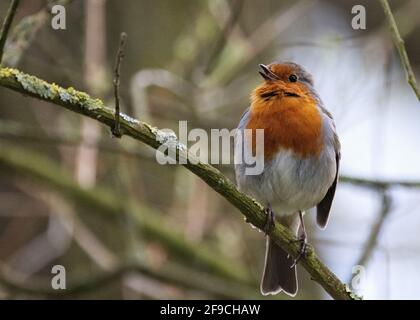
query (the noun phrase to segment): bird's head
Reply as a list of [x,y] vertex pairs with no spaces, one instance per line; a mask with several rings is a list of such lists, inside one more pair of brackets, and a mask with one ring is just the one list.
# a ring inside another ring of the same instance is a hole
[[322,148],[320,137],[321,137],[322,120],[318,105],[320,101],[313,87],[312,76],[296,63],[287,62],[285,63],[272,63],[268,65],[260,64],[260,74],[264,80],[252,93],[252,100],[247,129],[264,129],[264,154],[267,160],[274,156],[280,148],[292,150],[297,154],[304,156],[318,154]]
[[272,63],[268,65],[260,64],[260,71],[259,72],[265,81],[255,89],[252,97],[254,101],[263,103],[266,102],[272,102],[284,98],[302,98],[313,92],[313,81],[312,76],[299,65],[291,62],[287,62],[283,63]]

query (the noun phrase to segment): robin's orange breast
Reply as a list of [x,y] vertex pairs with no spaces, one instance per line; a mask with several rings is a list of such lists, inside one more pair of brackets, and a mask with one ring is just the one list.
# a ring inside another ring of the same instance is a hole
[[322,121],[321,114],[316,106],[316,102],[312,97],[305,96],[301,97],[280,97],[266,101],[258,99],[252,102],[250,116],[246,129],[253,129],[252,150],[255,155],[255,129],[264,129],[264,155],[266,161],[271,159],[282,149],[288,149],[293,151],[299,156],[305,158],[310,156],[319,155],[322,150]]

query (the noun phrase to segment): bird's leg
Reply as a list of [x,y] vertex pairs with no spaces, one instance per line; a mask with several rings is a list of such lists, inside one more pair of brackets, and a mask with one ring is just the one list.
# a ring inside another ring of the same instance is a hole
[[299,237],[298,241],[300,242],[300,249],[299,253],[292,266],[291,267],[291,268],[295,267],[301,258],[306,254],[307,246],[307,236],[304,221],[302,212],[300,209],[299,214],[300,223],[299,232]]
[[266,208],[265,207],[266,215],[266,222],[264,228],[265,235],[269,235],[268,234],[274,226],[275,221],[274,218],[274,214],[272,210],[271,205],[269,202]]

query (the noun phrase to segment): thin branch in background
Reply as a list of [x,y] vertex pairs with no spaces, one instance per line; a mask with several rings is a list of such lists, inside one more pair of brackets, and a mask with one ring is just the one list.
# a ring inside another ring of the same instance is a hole
[[[96,96],[103,98],[107,93],[109,89],[109,85],[106,72],[107,59],[106,58],[106,3],[102,0],[94,1],[83,1],[85,13],[84,17],[85,23],[84,28],[84,32],[83,73],[84,84],[87,90]],[[80,129],[82,140],[74,155],[75,164],[74,169],[75,175],[79,184],[86,188],[93,187],[96,183],[98,171],[98,150],[96,146],[100,139],[100,128],[97,123],[88,119],[82,119]],[[62,148],[59,148],[63,162],[68,161],[69,157]],[[92,146],[87,147],[87,143]]]
[[103,244],[103,243],[89,228],[79,217],[74,210],[71,204],[67,202],[64,198],[57,194],[46,192],[38,192],[34,191],[35,197],[42,201],[50,207],[51,214],[57,217],[70,235],[78,245],[83,252],[97,265],[102,269],[106,271],[111,271],[116,268],[118,259],[114,253]]
[[250,285],[250,278],[246,269],[232,259],[218,252],[213,248],[202,243],[198,244],[186,240],[184,236],[160,218],[161,214],[157,211],[125,195],[118,196],[112,191],[102,187],[94,187],[87,190],[78,184],[55,163],[48,158],[36,153],[28,153],[8,145],[2,145],[0,152],[0,173],[9,172],[6,168],[10,168],[33,181],[37,181],[49,188],[57,191],[71,201],[91,209],[89,213],[96,214],[102,219],[121,219],[121,212],[125,210],[132,215],[135,229],[146,238],[157,241],[173,256],[192,263],[200,269],[205,270],[226,279]]
[[375,224],[372,228],[371,232],[367,241],[364,249],[356,264],[362,266],[366,267],[370,261],[373,253],[377,247],[380,234],[384,227],[390,212],[391,207],[392,203],[392,199],[388,193],[388,190],[384,189],[382,193],[382,202],[380,211]]
[[350,176],[346,176],[342,175],[344,176],[340,176],[340,182],[354,185],[373,189],[382,190],[392,187],[417,188],[420,188],[420,181],[396,180],[387,180],[371,179],[361,178]]
[[[5,45],[5,50],[3,60],[3,65],[14,67],[18,65],[28,49],[35,41],[40,30],[50,21],[51,9],[52,6],[57,4],[65,6],[71,3],[74,0],[59,0],[55,1],[50,1],[37,12],[31,15],[23,17],[13,29]],[[50,53],[50,50],[46,50],[42,55],[50,58],[54,58],[54,66],[59,64],[57,57]],[[29,58],[33,58],[32,54]]]
[[397,25],[388,2],[387,0],[380,0],[384,10],[389,26],[391,32],[394,40],[395,45],[397,49],[403,66],[405,71],[406,77],[408,83],[412,88],[418,99],[420,102],[420,91],[417,85],[416,79],[409,60],[408,55],[405,48],[404,41],[401,36],[397,27]]
[[[79,135],[67,134],[63,134],[57,131],[55,132],[49,132],[48,135],[42,132],[35,127],[29,127],[13,121],[4,121],[0,120],[0,140],[11,141],[19,141],[19,143],[38,144],[48,146],[55,146],[60,145],[73,148],[77,148],[83,140]],[[85,143],[86,147],[97,148],[102,152],[117,155],[127,156],[133,158],[144,159],[149,160],[154,159],[153,155],[145,151],[138,148],[134,149],[123,148],[110,143],[100,142],[98,144],[87,141]]]
[[206,223],[208,219],[209,211],[209,195],[207,186],[202,180],[193,175],[192,188],[188,194],[186,214],[185,233],[186,238],[196,242],[201,241],[204,234],[206,230]]
[[119,91],[120,83],[120,73],[121,63],[124,56],[124,50],[126,42],[127,36],[126,32],[122,32],[120,36],[120,42],[118,50],[115,61],[114,75],[113,86],[114,84],[115,107],[115,124],[111,131],[114,137],[120,138],[122,136],[120,126],[120,95]]
[[[35,143],[49,145],[64,145],[70,147],[77,147],[81,142],[81,137],[76,135],[64,135],[59,132],[51,132],[47,135],[39,132],[36,127],[32,127],[21,124],[17,122],[0,120],[0,140],[14,141],[18,141],[22,143]],[[384,189],[398,187],[410,189],[420,189],[420,181],[412,180],[383,180],[354,177],[356,176],[340,175],[340,183],[353,185],[359,187],[380,191]],[[145,160],[155,161],[155,157],[152,153],[137,148],[124,148],[103,142],[96,144],[89,142],[85,142],[86,146],[92,148],[97,147],[101,151],[107,153]],[[228,165],[218,166],[219,170],[226,174],[232,171],[232,167]]]
[[51,288],[50,282],[50,278],[32,277],[30,285],[21,280],[28,277],[27,276],[10,268],[7,264],[0,262],[0,285],[12,293],[24,294],[34,296],[46,296],[52,298],[65,297],[69,298],[86,294],[97,291],[109,284],[120,280],[126,276],[131,274],[138,275],[143,275],[162,282],[179,286],[186,289],[191,289],[198,290],[207,294],[216,299],[244,299],[247,297],[257,298],[258,294],[256,294],[254,289],[237,283],[228,281],[214,276],[185,267],[176,263],[168,263],[163,266],[156,268],[149,263],[137,260],[133,262],[125,262],[108,272],[99,272],[98,275],[85,277],[81,279],[70,279],[71,286],[63,290],[55,290]]
[[34,41],[37,35],[39,30],[43,27],[48,20],[49,15],[47,11],[43,8],[38,12],[32,15],[22,18],[20,22],[14,27],[11,33],[5,46],[5,50],[2,62],[4,65],[13,67],[18,66],[24,54]]
[[[71,242],[71,238],[66,228],[60,219],[55,216],[49,215],[46,230],[36,234],[28,241],[20,245],[12,254],[7,257],[7,262],[14,270],[18,270],[25,274],[26,278],[24,280],[32,275],[37,273],[49,266],[66,252]],[[35,251],[37,254],[33,255]]]
[[12,0],[11,4],[9,8],[1,29],[0,34],[0,65],[1,65],[4,49],[4,48],[10,28],[18,6],[20,0]]
[[216,40],[215,45],[213,50],[209,56],[204,72],[207,76],[214,68],[224,48],[227,41],[239,18],[245,0],[235,0],[230,11],[230,15],[225,24],[220,34],[218,39]]

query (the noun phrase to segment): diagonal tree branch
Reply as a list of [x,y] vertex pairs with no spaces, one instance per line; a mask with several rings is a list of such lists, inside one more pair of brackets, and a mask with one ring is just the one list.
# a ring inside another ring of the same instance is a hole
[[393,37],[395,45],[398,51],[400,58],[402,64],[405,71],[406,76],[408,84],[411,86],[419,101],[420,101],[420,91],[417,85],[416,79],[409,60],[408,55],[405,48],[404,41],[401,36],[392,12],[388,2],[388,0],[380,0],[381,3],[388,22],[389,27]]
[[[174,136],[164,132],[146,123],[121,114],[121,133],[140,141],[156,149],[165,144],[176,150],[177,156],[189,160],[184,166],[203,180],[212,188],[240,210],[248,222],[263,231],[266,220],[266,215],[263,206],[250,197],[240,192],[233,183],[218,170],[212,166],[198,161],[194,156],[189,153],[186,147],[178,142]],[[104,106],[101,100],[92,98],[85,93],[77,91],[72,88],[65,89],[55,84],[51,84],[34,76],[29,75],[15,69],[4,68],[0,70],[0,85],[13,90],[54,104],[96,120],[113,129],[115,122],[114,112]],[[335,299],[351,300],[359,298],[344,284],[338,278],[317,256],[313,249],[310,245],[306,257],[301,259],[301,264],[308,272],[314,281],[318,283]],[[287,252],[294,257],[298,256],[300,249],[297,239],[290,233],[288,229],[279,223],[275,223],[274,228],[269,234],[272,239]]]

